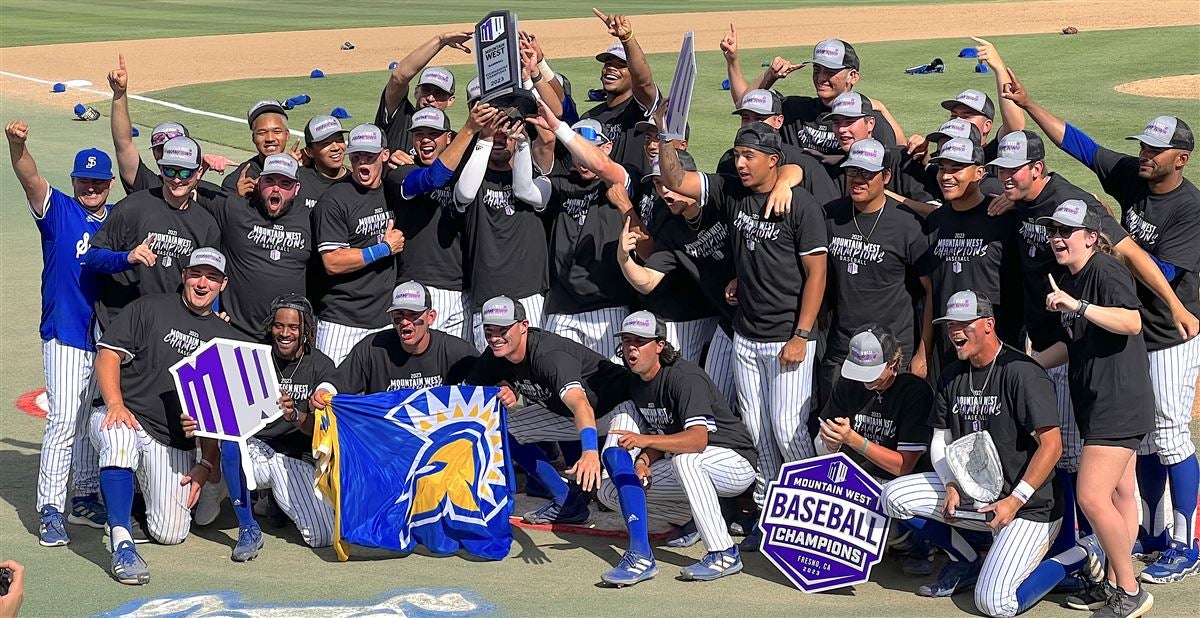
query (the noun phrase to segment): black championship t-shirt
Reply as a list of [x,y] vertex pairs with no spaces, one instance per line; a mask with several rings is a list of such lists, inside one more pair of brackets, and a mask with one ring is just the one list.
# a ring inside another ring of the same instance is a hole
[[649,425],[646,434],[669,435],[676,434],[695,426],[706,427],[709,446],[728,448],[739,454],[757,468],[757,457],[753,442],[740,417],[731,411],[725,398],[701,367],[679,358],[674,364],[663,366],[653,378],[647,381],[634,374],[629,375],[629,393],[642,418]]
[[[1124,438],[1143,435],[1154,428],[1155,401],[1149,374],[1148,354],[1143,337],[1113,333],[1072,312],[1061,312],[1060,316],[1069,353],[1068,373],[1071,397],[1080,434],[1084,438]],[[1066,273],[1058,280],[1060,289],[1073,297],[1100,306],[1140,310],[1141,306],[1136,294],[1132,275],[1115,257],[1097,252],[1077,274]]]
[[214,314],[199,317],[186,306],[179,294],[171,292],[144,296],[132,302],[115,318],[98,343],[98,347],[113,350],[122,356],[120,384],[123,401],[145,431],[159,442],[176,449],[193,450],[196,441],[185,437],[180,420],[182,412],[170,367],[213,338],[243,339],[236,330]]
[[[140,160],[135,175],[133,184],[126,183],[123,178],[118,177],[127,195],[140,191],[155,188],[159,188],[163,186],[160,175],[146,166],[144,162]],[[211,196],[218,192],[222,191],[222,187],[207,181],[201,180],[198,185],[197,200],[204,200],[207,196]]]
[[103,278],[98,295],[96,314],[101,327],[106,328],[119,311],[141,295],[179,291],[182,282],[181,275],[192,250],[203,247],[219,247],[222,233],[209,211],[192,203],[182,210],[173,208],[164,200],[161,187],[128,195],[114,206],[107,219],[90,241],[91,246],[119,252],[131,251],[149,238],[149,247],[158,258],[152,267],[138,265],[131,269]]
[[268,316],[273,298],[288,293],[306,295],[307,270],[314,252],[311,218],[311,210],[293,201],[279,217],[268,217],[256,197],[250,200],[233,194],[206,206],[222,230],[222,251],[227,259],[228,286],[221,296],[221,309],[229,314],[232,324],[244,333],[256,337],[261,335],[264,321]]
[[[1170,192],[1158,195],[1150,193],[1147,182],[1138,177],[1139,158],[1122,154],[1100,147],[1094,156],[1093,167],[1105,191],[1116,198],[1121,207],[1122,225],[1142,249],[1159,260],[1173,265],[1178,273],[1170,283],[1177,297],[1194,316],[1200,314],[1200,189],[1185,178],[1179,186]],[[1142,303],[1143,335],[1149,350],[1156,351],[1182,343],[1169,307],[1145,285],[1137,281],[1138,296]]]
[[533,206],[518,199],[512,194],[512,172],[488,169],[474,200],[468,204],[457,206],[464,215],[466,225],[464,267],[473,312],[479,312],[486,301],[502,294],[518,300],[546,292],[548,285],[548,249],[546,231],[539,213]]
[[[354,182],[337,183],[323,194],[312,214],[317,248],[322,253],[343,248],[363,249],[382,242],[388,224],[393,221],[393,213],[387,206],[383,187],[367,189]],[[322,296],[313,299],[317,314],[322,320],[357,328],[378,328],[389,323],[387,312],[396,282],[396,256],[386,256],[355,271],[338,275],[327,274]]]
[[310,210],[314,208],[325,191],[336,183],[351,182],[349,172],[345,173],[339,178],[328,178],[313,168],[305,167],[300,167],[297,174],[300,185],[300,189],[294,199],[295,204]]
[[[325,354],[314,348],[309,348],[299,359],[284,361],[272,354],[281,388],[293,398],[297,410],[304,413],[310,413],[309,399],[320,383],[332,380],[335,370],[335,364]],[[298,424],[280,417],[254,435],[274,450],[286,456],[298,459],[312,460],[312,438],[301,430]]]
[[563,172],[550,175],[551,194],[545,215],[553,217],[550,241],[550,284],[545,309],[547,313],[571,314],[612,307],[626,306],[633,300],[633,291],[624,277],[617,262],[616,253],[625,217],[608,201],[605,181],[596,178],[586,182],[573,168],[557,165],[555,169]]
[[[785,143],[823,155],[838,155],[843,152],[831,121],[821,117],[831,110],[818,98],[807,96],[787,96],[783,102],[784,123],[780,131]],[[872,136],[886,146],[894,146],[898,144],[895,134],[891,126],[879,111],[873,111],[872,116],[876,119]]]
[[414,280],[435,288],[459,291],[463,290],[463,250],[461,240],[464,230],[464,218],[455,207],[454,190],[457,174],[442,187],[428,193],[409,197],[403,196],[402,185],[404,178],[421,167],[414,164],[401,167],[386,178],[385,187],[389,207],[395,212],[397,228],[405,234],[405,248],[399,258],[398,281]]
[[[829,399],[820,415],[821,419],[848,418],[853,430],[876,445],[903,453],[910,452],[927,453],[932,435],[932,430],[928,422],[933,409],[934,392],[926,381],[913,374],[900,373],[886,391],[879,392],[868,389],[863,383],[846,379],[838,380]],[[840,450],[850,457],[872,476],[884,480],[895,479],[895,475],[877,466],[856,450],[844,445]],[[928,457],[922,455],[913,472],[921,472],[930,470]]]
[[597,418],[603,416],[620,403],[629,399],[629,371],[576,342],[537,328],[528,329],[525,358],[517,365],[501,357],[496,357],[490,348],[483,352],[470,375],[464,382],[471,385],[490,386],[505,382],[528,403],[540,405],[561,416],[572,418],[572,414],[561,397],[571,389],[583,388]]
[[260,176],[265,158],[263,155],[255,155],[255,156],[243,162],[231,171],[227,172],[221,183],[221,188],[227,192],[236,193],[238,181],[243,169],[248,168],[247,178],[257,178]]
[[607,102],[602,102],[581,115],[580,119],[594,119],[602,125],[604,133],[612,142],[611,159],[629,169],[643,170],[648,168],[645,159],[641,134],[636,132],[634,127],[639,122],[648,120],[650,115],[632,95],[626,101],[611,108]]
[[798,188],[792,189],[792,205],[789,213],[764,218],[763,214],[768,194],[755,194],[737,178],[706,173],[703,178],[702,208],[717,209],[731,228],[731,245],[738,282],[737,295],[738,303],[734,326],[737,333],[754,341],[780,342],[790,339],[794,330],[806,277],[801,257],[826,253],[827,237],[821,224],[822,208],[808,192]]
[[[819,204],[825,204],[844,195],[834,183],[822,164],[814,157],[796,146],[785,143],[783,147],[783,154],[780,164],[793,164],[799,166],[803,172],[803,176],[800,186],[812,194]],[[734,151],[732,147],[721,156],[716,169],[716,173],[730,176],[737,176]]]
[[1048,183],[1034,200],[1017,202],[1016,206],[1020,222],[1019,242],[1024,288],[1025,325],[1033,350],[1040,352],[1062,338],[1059,314],[1045,310],[1045,298],[1051,292],[1046,275],[1051,274],[1058,278],[1067,270],[1056,262],[1045,227],[1036,220],[1044,216],[1052,216],[1058,205],[1069,199],[1077,199],[1086,203],[1090,209],[1101,217],[1103,232],[1108,235],[1114,247],[1128,236],[1103,205],[1091,194],[1075,186],[1058,174],[1052,173]]
[[406,95],[396,109],[392,110],[390,115],[385,108],[385,96],[382,92],[373,124],[385,133],[388,149],[393,152],[398,151],[409,152],[413,147],[413,142],[410,130],[412,119],[417,109]]
[[429,346],[422,354],[414,355],[404,350],[399,336],[394,329],[390,328],[367,336],[354,347],[339,367],[333,383],[340,393],[366,394],[407,389],[420,389],[460,383],[468,376],[478,356],[477,348],[462,339],[435,329],[429,329]]
[[839,361],[846,357],[850,339],[858,328],[868,323],[878,323],[889,327],[901,343],[906,358],[910,358],[915,350],[914,303],[905,282],[909,277],[920,272],[921,261],[928,248],[928,240],[916,215],[889,197],[881,209],[873,213],[860,214],[847,197],[826,205],[826,220],[829,235],[828,252],[829,257],[828,288],[833,322],[830,329],[826,355],[826,360]]
[[[1026,355],[1008,346],[1003,346],[988,377],[990,367],[974,368],[966,361],[957,361],[946,368],[939,383],[930,423],[933,429],[948,429],[951,441],[978,431],[987,431],[991,436],[999,456],[1003,474],[1003,484],[999,497],[1006,497],[1022,479],[1038,447],[1034,432],[1039,428],[1060,426],[1053,383],[1044,370]],[[1061,482],[1052,471],[1047,480],[1018,511],[1017,517],[1031,521],[1046,522],[1061,518],[1063,509]],[[970,498],[963,495],[964,504]]]
[[[731,324],[734,309],[723,300],[723,279],[726,283],[734,278],[732,263],[728,246],[728,228],[715,209],[702,210],[695,221],[688,221],[682,216],[674,215],[661,199],[653,194],[653,181],[642,184],[642,191],[649,191],[653,199],[639,201],[643,225],[655,244],[653,252],[644,263],[648,267],[665,275],[651,294],[640,296],[642,306],[665,319],[675,321],[687,321],[722,315],[727,324]],[[702,236],[712,241],[702,245],[696,243]]]

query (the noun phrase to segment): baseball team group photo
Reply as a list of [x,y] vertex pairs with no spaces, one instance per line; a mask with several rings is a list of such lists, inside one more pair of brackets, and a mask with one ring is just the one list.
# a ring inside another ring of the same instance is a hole
[[1200,4],[1179,0],[1137,6],[1108,0],[878,0],[444,3],[63,2],[0,0],[0,117],[10,169],[0,172],[0,338],[0,616],[598,615],[616,613],[785,615],[1180,616],[1200,612],[1200,460],[1200,192],[1190,178],[1200,110]]

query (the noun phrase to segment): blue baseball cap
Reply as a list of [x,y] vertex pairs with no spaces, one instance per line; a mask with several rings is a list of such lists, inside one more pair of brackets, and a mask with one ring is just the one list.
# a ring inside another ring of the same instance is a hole
[[83,178],[109,180],[114,178],[111,159],[104,151],[92,147],[78,152],[75,157],[74,166],[71,176],[75,178]]

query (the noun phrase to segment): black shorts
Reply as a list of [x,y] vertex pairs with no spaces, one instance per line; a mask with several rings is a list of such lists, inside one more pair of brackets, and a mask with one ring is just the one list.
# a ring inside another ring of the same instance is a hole
[[1138,450],[1146,434],[1135,435],[1137,436],[1111,438],[1089,438],[1084,440],[1084,446],[1107,446],[1124,448],[1136,451]]

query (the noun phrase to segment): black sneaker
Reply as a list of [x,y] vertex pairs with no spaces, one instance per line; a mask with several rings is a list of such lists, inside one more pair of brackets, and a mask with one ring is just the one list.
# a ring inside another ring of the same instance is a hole
[[1143,586],[1139,586],[1139,590],[1134,594],[1129,594],[1118,586],[1114,588],[1105,606],[1093,612],[1092,618],[1136,618],[1149,612],[1154,602],[1153,596]]
[[1066,603],[1069,608],[1079,610],[1097,610],[1106,606],[1110,595],[1114,594],[1114,590],[1111,584],[1107,580],[1099,584],[1091,586],[1082,592],[1077,594],[1068,595],[1066,599]]

